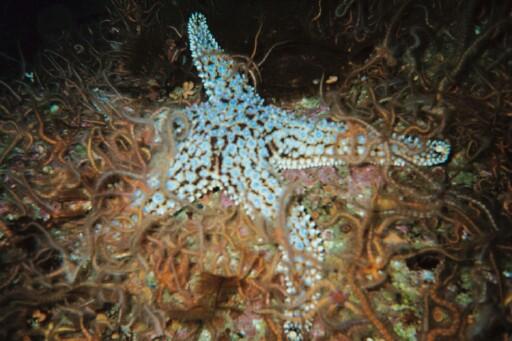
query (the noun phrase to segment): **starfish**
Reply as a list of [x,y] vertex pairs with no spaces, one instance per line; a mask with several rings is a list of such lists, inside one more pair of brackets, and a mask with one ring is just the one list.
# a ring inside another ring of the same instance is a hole
[[[231,200],[242,207],[252,218],[260,217],[271,224],[278,216],[280,199],[285,192],[280,172],[286,169],[299,169],[365,162],[403,166],[409,163],[422,166],[431,166],[445,162],[449,155],[451,145],[441,140],[422,141],[419,137],[396,135],[385,139],[374,129],[354,119],[335,121],[327,118],[311,121],[264,102],[234,60],[222,50],[210,32],[205,17],[198,12],[190,16],[188,24],[189,44],[193,60],[208,99],[204,102],[187,107],[181,115],[165,115],[158,124],[161,134],[170,126],[174,136],[176,155],[163,176],[156,170],[150,174],[148,184],[153,193],[147,197],[139,192],[135,196],[135,203],[142,205],[144,213],[160,216],[171,214],[186,203],[193,202],[214,189],[224,190]],[[282,269],[287,292],[284,331],[289,340],[302,340],[303,331],[308,331],[312,324],[310,318],[302,318],[313,310],[319,294],[315,294],[304,304],[304,288],[311,288],[321,277],[321,264],[324,259],[323,241],[317,228],[303,206],[298,205],[291,208],[287,222],[289,248],[279,247],[283,254]],[[298,283],[293,273],[300,274],[302,283]],[[289,255],[288,248],[293,249],[293,259]]]

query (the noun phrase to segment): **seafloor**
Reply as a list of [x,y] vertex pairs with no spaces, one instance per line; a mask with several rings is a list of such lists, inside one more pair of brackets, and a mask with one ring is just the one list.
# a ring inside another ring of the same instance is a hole
[[[152,1],[115,0],[80,6],[75,2],[50,4],[33,12],[37,41],[16,40],[4,28],[0,81],[0,340],[283,340],[284,283],[278,267],[283,229],[252,219],[221,191],[213,191],[169,216],[154,218],[131,205],[134,188],[144,189],[149,169],[169,167],[175,156],[156,137],[153,118],[163,112],[174,114],[206,97],[188,51],[186,20],[195,10],[204,13],[217,40],[236,61],[266,102],[311,118],[330,117],[333,121],[355,120],[386,137],[394,132],[427,138],[444,138],[453,146],[448,162],[434,167],[375,165],[362,161],[355,165],[284,171],[281,180],[288,185],[287,200],[303,202],[320,230],[326,249],[326,260],[322,265],[323,279],[305,295],[320,292],[320,302],[309,315],[314,325],[306,340],[510,340],[512,336],[512,160],[512,3],[505,1],[320,0],[316,1]],[[5,2],[2,15],[8,16],[14,2]]]

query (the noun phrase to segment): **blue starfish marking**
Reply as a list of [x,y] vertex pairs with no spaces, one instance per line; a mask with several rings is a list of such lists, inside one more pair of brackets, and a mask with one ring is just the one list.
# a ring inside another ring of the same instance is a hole
[[[250,216],[260,215],[270,223],[277,217],[279,199],[283,194],[283,187],[279,178],[279,172],[285,169],[297,169],[353,163],[364,161],[380,164],[390,162],[399,167],[409,162],[423,166],[432,166],[446,161],[450,151],[449,143],[439,140],[432,140],[422,143],[419,138],[396,135],[386,142],[378,133],[354,121],[339,122],[323,119],[312,122],[296,116],[274,106],[266,104],[249,83],[246,76],[238,71],[234,60],[224,53],[208,29],[205,17],[201,14],[195,13],[189,18],[188,29],[191,53],[208,98],[206,102],[186,108],[183,112],[187,122],[175,117],[173,122],[162,123],[179,125],[176,133],[185,130],[183,126],[189,124],[188,135],[177,141],[175,158],[163,179],[157,171],[150,175],[148,185],[155,191],[145,202],[143,209],[146,214],[164,215],[172,213],[184,202],[193,202],[216,187],[225,190],[234,202],[241,205]],[[291,261],[283,248],[283,263],[294,262],[295,271],[303,271],[303,282],[300,286],[308,288],[321,278],[321,263],[324,257],[323,242],[311,219],[302,206],[292,208],[288,222],[290,245],[298,251],[296,257]],[[314,309],[318,294],[301,308],[290,308],[284,314],[290,318],[283,326],[289,340],[302,340],[302,329],[309,330],[312,321],[296,322],[303,314]],[[292,279],[287,266],[282,266],[288,295],[286,302],[292,307],[299,287]],[[318,265],[297,265],[304,263],[300,252],[310,254]],[[137,203],[142,200],[138,194]]]

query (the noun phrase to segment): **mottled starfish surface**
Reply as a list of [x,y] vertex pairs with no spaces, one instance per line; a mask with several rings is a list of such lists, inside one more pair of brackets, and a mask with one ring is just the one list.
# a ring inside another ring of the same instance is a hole
[[[175,146],[176,156],[164,177],[158,174],[151,174],[148,183],[153,192],[147,197],[139,193],[135,200],[142,205],[145,214],[166,215],[173,213],[185,202],[192,202],[215,188],[223,190],[252,217],[260,216],[270,223],[276,219],[284,189],[279,175],[282,170],[365,162],[402,166],[409,162],[420,166],[430,166],[445,162],[449,156],[450,147],[446,142],[439,140],[422,141],[416,137],[395,135],[385,140],[373,129],[350,119],[338,123],[326,118],[312,121],[299,117],[274,106],[265,104],[233,59],[222,50],[208,29],[205,17],[200,13],[191,14],[188,24],[189,43],[193,61],[201,79],[208,98],[206,102],[186,108],[183,117],[174,117],[175,134],[182,134]],[[303,293],[321,278],[321,264],[324,258],[323,242],[315,225],[302,206],[296,206],[290,209],[290,215],[287,221],[289,245],[295,251],[291,261],[284,247],[279,248],[283,254],[282,269],[287,291],[284,331],[289,340],[301,340],[303,333],[311,328],[311,314],[319,293],[306,300]]]

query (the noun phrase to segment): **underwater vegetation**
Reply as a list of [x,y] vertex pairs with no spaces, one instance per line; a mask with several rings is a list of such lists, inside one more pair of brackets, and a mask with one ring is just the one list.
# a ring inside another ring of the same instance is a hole
[[16,73],[0,77],[0,340],[508,340],[512,333],[512,180],[512,81],[512,5],[498,1],[370,1],[331,0],[235,3],[231,1],[183,2],[111,0],[102,18],[73,25],[73,31],[55,35],[26,65],[26,57],[0,54]]

